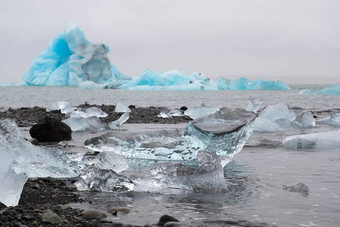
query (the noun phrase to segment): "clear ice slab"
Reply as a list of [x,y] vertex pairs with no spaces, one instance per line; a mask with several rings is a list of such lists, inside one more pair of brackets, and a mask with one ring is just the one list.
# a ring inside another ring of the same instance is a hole
[[331,132],[313,133],[309,134],[299,135],[290,136],[283,140],[283,146],[288,149],[297,150],[324,150],[339,149],[340,147],[340,131],[329,131]]
[[319,124],[324,124],[333,126],[338,127],[340,127],[340,113],[335,113],[330,116],[322,119],[321,119],[316,122]]

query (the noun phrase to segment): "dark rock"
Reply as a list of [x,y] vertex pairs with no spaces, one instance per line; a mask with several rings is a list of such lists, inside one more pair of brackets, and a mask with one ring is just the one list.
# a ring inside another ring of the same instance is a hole
[[49,117],[45,117],[45,118],[31,128],[29,132],[31,136],[31,137],[36,139],[40,142],[59,142],[63,140],[71,140],[72,138],[71,136],[72,132],[71,128],[66,124],[60,121]]
[[163,227],[166,223],[171,222],[178,222],[180,221],[175,218],[169,215],[162,215],[159,220],[157,225],[161,227]]
[[188,108],[186,106],[182,106],[180,109],[180,110],[183,114]]
[[106,218],[107,216],[106,214],[100,211],[96,210],[85,210],[82,214],[84,218],[91,219],[99,219]]

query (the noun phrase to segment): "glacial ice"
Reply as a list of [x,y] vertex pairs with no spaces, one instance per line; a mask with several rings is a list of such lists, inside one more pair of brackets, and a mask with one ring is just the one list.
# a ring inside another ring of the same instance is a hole
[[319,124],[325,124],[337,127],[340,127],[340,113],[335,113],[330,116],[322,119],[321,119],[316,122]]
[[196,120],[189,123],[183,136],[179,131],[166,131],[164,130],[152,132],[136,133],[122,133],[111,132],[89,140],[85,143],[89,148],[98,151],[111,151],[122,155],[127,158],[145,159],[152,160],[195,160],[199,150],[204,150],[215,153],[219,155],[226,155],[231,157],[242,149],[243,145],[250,135],[252,131],[252,126],[255,114],[242,110],[237,109],[233,110],[223,109],[217,113]]
[[103,111],[99,108],[95,107],[91,107],[89,108],[84,109],[78,108],[80,109],[75,109],[70,115],[70,117],[79,117],[83,118],[94,117],[100,118],[101,117],[106,117],[109,115]]
[[259,79],[251,81],[243,77],[233,81],[227,79],[221,78],[217,80],[213,80],[201,73],[197,72],[187,75],[178,70],[174,70],[166,72],[155,72],[151,70],[147,70],[143,72],[138,76],[133,78],[122,74],[109,60],[107,55],[110,47],[106,44],[92,44],[86,39],[82,30],[75,24],[69,23],[64,33],[60,34],[50,42],[47,48],[34,59],[30,68],[23,78],[25,84],[31,86],[75,86],[84,89],[118,89],[141,90],[171,90],[175,91],[184,90],[286,90],[291,88],[288,85],[280,81],[266,81]]
[[69,103],[65,101],[58,101],[47,108],[46,111],[49,112],[56,110],[59,110],[62,111],[60,112],[69,116],[75,109],[76,108],[71,107]]
[[248,104],[246,108],[246,111],[252,112],[256,113],[260,107],[263,101],[261,99],[255,98],[254,98],[250,96],[248,99]]
[[78,169],[74,166],[71,163],[67,156],[61,150],[37,147],[25,140],[19,129],[14,122],[7,119],[0,121],[0,155],[2,161],[0,161],[0,179],[2,183],[0,189],[0,201],[9,206],[13,206],[17,205],[19,200],[22,189],[28,177],[32,178],[35,177],[48,177],[48,176],[57,178],[68,177],[76,177]]
[[86,131],[91,130],[93,131],[102,130],[106,128],[106,124],[101,121],[98,117],[94,116],[83,118],[85,117],[72,117],[62,120],[62,122],[63,122],[69,126],[72,130],[73,132],[80,131]]
[[316,122],[315,121],[313,114],[309,111],[305,111],[301,116],[296,116],[296,118],[293,123],[296,126],[300,128],[311,128],[315,127]]
[[320,94],[340,94],[340,85],[330,85],[332,86],[328,86],[321,90],[316,93]]
[[120,113],[131,112],[131,111],[127,105],[125,105],[123,101],[118,101],[118,103],[117,103],[115,108],[115,112]]
[[297,150],[303,149],[304,150],[322,150],[339,149],[340,147],[340,131],[331,131],[329,132],[315,133],[300,135],[290,136],[283,140],[283,146],[288,149]]
[[199,118],[204,117],[208,115],[213,114],[220,110],[220,107],[212,107],[202,106],[200,107],[190,108],[185,111],[184,114],[194,120]]
[[277,104],[266,107],[259,115],[255,120],[254,125],[254,131],[263,132],[271,132],[282,131],[286,128],[287,128],[291,127],[291,123],[295,120],[296,116],[296,114],[292,111],[290,111],[288,107],[285,103],[282,102]]
[[[46,50],[42,52],[39,56],[35,58],[29,71],[25,74],[23,79],[26,84],[32,86],[78,86],[85,82],[90,81],[96,84],[99,84],[104,87],[115,88],[120,84],[119,80],[131,79],[130,78],[120,73],[115,66],[111,64],[107,56],[110,48],[105,44],[93,44],[87,41],[82,30],[71,22],[67,27],[65,32],[59,35],[51,41]],[[90,85],[88,83],[85,87]]]

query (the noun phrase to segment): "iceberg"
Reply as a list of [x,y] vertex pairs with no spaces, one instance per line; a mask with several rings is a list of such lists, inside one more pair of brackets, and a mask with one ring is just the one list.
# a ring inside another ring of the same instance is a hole
[[26,84],[32,86],[80,86],[83,82],[87,83],[85,87],[89,87],[88,81],[92,82],[90,85],[97,84],[103,87],[114,88],[120,85],[120,81],[126,80],[130,78],[120,73],[115,66],[111,64],[107,56],[109,49],[108,45],[104,44],[93,44],[86,40],[84,33],[77,25],[70,23],[67,27],[65,32],[59,35],[51,41],[46,50],[42,52],[39,56],[35,58],[29,71],[24,75],[23,79]]
[[288,149],[297,150],[322,150],[339,149],[340,147],[340,131],[330,131],[332,132],[315,133],[300,135],[290,136],[283,140],[283,146]]
[[332,86],[328,86],[321,90],[316,93],[320,94],[340,94],[340,85],[330,85]]
[[289,90],[290,88],[288,84],[284,83],[281,81],[267,81],[260,79],[256,79],[255,81],[251,81],[246,78],[242,77],[233,81],[227,80],[229,79],[220,78],[216,81],[217,85],[217,87],[221,90]]

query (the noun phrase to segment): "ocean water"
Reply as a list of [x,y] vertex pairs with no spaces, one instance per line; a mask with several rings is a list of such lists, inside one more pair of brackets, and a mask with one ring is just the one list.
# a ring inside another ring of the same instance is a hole
[[[223,193],[201,193],[189,191],[174,192],[121,194],[113,193],[82,193],[94,203],[73,206],[97,208],[104,210],[111,207],[123,206],[131,208],[131,213],[115,217],[110,217],[113,221],[135,224],[156,223],[159,217],[165,213],[176,217],[184,223],[195,225],[216,226],[225,226],[227,220],[242,223],[264,223],[275,226],[340,226],[340,150],[293,151],[283,148],[282,140],[288,136],[316,132],[334,131],[340,129],[335,127],[317,124],[315,128],[302,130],[294,129],[276,133],[253,133],[240,153],[235,156],[233,161],[226,166],[224,170],[228,191]],[[331,111],[340,113],[340,95],[299,95],[300,88],[321,88],[325,86],[311,86],[298,85],[287,91],[206,91],[182,92],[156,91],[86,90],[71,88],[45,87],[0,87],[0,109],[23,107],[42,106],[46,107],[59,100],[68,101],[74,106],[86,102],[90,104],[115,104],[121,99],[128,105],[132,104],[138,106],[159,106],[173,108],[199,106],[203,103],[208,106],[219,106],[245,108],[249,96],[263,99],[262,107],[280,102],[284,102],[298,113],[308,109],[316,112],[319,117],[325,116]],[[182,131],[185,125],[144,125],[123,125],[123,130],[137,130],[157,128],[178,128]],[[79,133],[73,136],[76,152],[87,151],[82,145],[85,140],[99,134],[87,133]],[[283,185],[292,186],[300,182],[306,184],[309,189],[309,195],[283,190]]]

